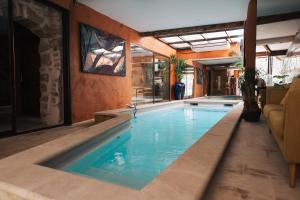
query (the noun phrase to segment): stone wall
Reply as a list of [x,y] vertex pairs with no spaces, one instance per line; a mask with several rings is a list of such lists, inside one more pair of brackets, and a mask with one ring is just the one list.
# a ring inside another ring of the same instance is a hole
[[[61,13],[54,9],[48,7],[33,0],[13,0],[13,13],[14,21],[24,26],[40,38],[39,50],[40,56],[40,90],[41,94],[40,101],[40,115],[43,122],[47,125],[55,125],[63,122],[63,105],[62,68],[63,64],[62,57],[62,18]],[[3,13],[3,7],[4,5],[2,0],[0,0],[0,13]]]

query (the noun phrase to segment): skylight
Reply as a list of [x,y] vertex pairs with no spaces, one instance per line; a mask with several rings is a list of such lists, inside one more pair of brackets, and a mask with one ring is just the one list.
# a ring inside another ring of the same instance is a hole
[[256,46],[256,52],[266,52],[266,49],[262,46]]
[[244,30],[242,29],[236,29],[238,30],[234,30],[226,31],[229,36],[239,36],[244,34]]
[[222,43],[228,41],[225,39],[219,39],[217,40],[210,40],[207,42],[212,43]]
[[188,49],[192,47],[190,46],[199,46],[203,45],[206,46],[210,44],[213,44],[213,46],[221,45],[225,45],[238,42],[238,43],[242,42],[244,29],[234,29],[236,30],[232,30],[224,31],[226,30],[211,32],[204,33],[184,34],[179,34],[175,36],[163,37],[159,38],[161,41],[169,45],[174,48],[179,49]]
[[173,37],[168,37],[160,38],[161,40],[167,43],[180,42],[182,41],[179,37],[175,36]]
[[202,34],[204,37],[208,39],[213,38],[223,37],[227,37],[227,35],[225,31],[222,31],[218,32],[204,33]]
[[271,50],[272,51],[281,50],[285,50],[289,48],[291,44],[291,42],[288,42],[284,43],[270,44],[268,45]]
[[187,48],[191,46],[187,43],[179,43],[177,44],[172,44],[171,46],[175,48]]
[[199,45],[208,44],[208,41],[201,41],[197,42],[191,42],[192,45]]
[[243,37],[235,37],[237,38],[233,38],[229,39],[233,42],[237,42],[240,43],[242,41]]
[[184,35],[180,37],[186,41],[197,40],[205,39],[199,34],[195,34],[191,35]]

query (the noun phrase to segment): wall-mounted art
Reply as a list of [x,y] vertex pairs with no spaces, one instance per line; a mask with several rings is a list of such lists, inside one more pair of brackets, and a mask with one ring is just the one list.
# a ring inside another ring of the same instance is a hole
[[80,34],[81,56],[81,71],[83,72],[99,74],[121,76],[126,76],[125,55],[125,41],[122,39],[111,34],[107,33],[85,24],[80,24]]
[[196,81],[197,79],[197,84],[198,84],[202,85],[203,83],[203,72],[202,67],[196,67],[196,79],[197,77]]

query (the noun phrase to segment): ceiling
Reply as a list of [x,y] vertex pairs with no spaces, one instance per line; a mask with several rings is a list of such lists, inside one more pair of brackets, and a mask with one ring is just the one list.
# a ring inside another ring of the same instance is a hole
[[78,0],[82,3],[109,17],[122,23],[140,32],[154,31],[159,30],[196,26],[239,21],[245,20],[248,2],[248,0],[225,0],[227,1],[213,0],[206,1],[202,0],[190,0],[188,1],[178,0],[106,0]]
[[[228,0],[224,1],[216,0],[211,0],[207,1],[195,0],[184,1],[180,0],[104,0],[77,0],[80,2],[111,18],[120,22],[140,32],[144,32],[180,28],[223,23],[241,21],[245,20],[249,0]],[[258,0],[258,16],[262,16],[269,15],[292,12],[300,10],[300,0]]]
[[300,10],[300,1],[298,0],[257,0],[257,8],[258,6],[257,15],[260,16],[264,16],[277,14],[293,12],[298,11]]
[[260,25],[257,26],[257,40],[271,38],[275,38],[279,37],[295,35],[299,29],[300,27],[300,18],[298,19],[291,20],[279,22],[266,24]]
[[194,49],[192,50],[199,49],[196,51],[207,51],[218,50],[229,49],[229,43],[233,43],[240,42],[243,38],[244,29],[236,29],[234,30],[226,30],[214,32],[201,33],[195,34],[180,34],[177,36],[165,37],[161,37],[157,38],[159,39],[165,43],[176,49]]
[[[256,52],[265,52],[270,50],[273,51],[287,50],[291,46],[293,39],[294,41],[295,36],[300,29],[300,18],[298,19],[297,19],[272,23],[260,25],[257,26],[257,43]],[[260,42],[262,41],[267,41],[265,42]],[[289,37],[289,36],[293,36],[294,37]],[[265,46],[267,45],[268,47]]]

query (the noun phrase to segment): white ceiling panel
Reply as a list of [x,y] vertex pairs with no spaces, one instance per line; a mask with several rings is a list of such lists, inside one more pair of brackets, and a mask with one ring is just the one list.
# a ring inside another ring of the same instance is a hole
[[256,52],[266,52],[266,49],[262,46],[256,46]]
[[289,49],[290,45],[291,47],[291,42],[286,42],[288,43],[284,43],[270,44],[268,45],[272,52],[273,51],[281,50],[285,50]]
[[194,40],[198,40],[205,39],[199,34],[195,34],[191,35],[184,35],[180,37],[186,41]]
[[266,24],[260,25],[257,26],[257,39],[266,39],[282,37],[287,36],[296,35],[296,34],[300,27],[300,19],[293,19],[295,20],[291,20],[273,23]]
[[171,46],[175,48],[187,48],[191,46],[187,43],[180,43],[178,44],[172,44]]
[[236,29],[238,30],[234,30],[226,31],[229,36],[234,36],[243,35],[244,33],[244,29]]
[[278,14],[291,12],[295,12],[300,10],[300,1],[298,0],[257,0],[257,6],[258,10],[257,12],[258,16],[262,16]]
[[176,36],[172,37],[159,38],[166,43],[179,42],[180,42],[183,40]]
[[226,37],[227,35],[225,31],[222,31],[218,32],[204,33],[202,34],[204,37],[208,39],[213,38],[222,37]]
[[84,4],[97,11],[140,32],[179,28],[215,24],[245,20],[248,3],[248,0],[227,0],[225,1],[215,0],[206,1],[194,0],[185,1],[179,0],[104,0],[79,0],[79,2]]

